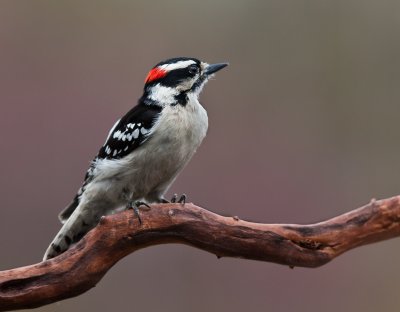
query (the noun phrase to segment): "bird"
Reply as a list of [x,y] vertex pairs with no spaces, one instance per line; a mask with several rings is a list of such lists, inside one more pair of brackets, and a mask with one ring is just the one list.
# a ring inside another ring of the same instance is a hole
[[[143,94],[135,105],[121,118],[117,120],[109,132],[104,144],[89,166],[82,185],[71,202],[59,215],[62,226],[44,254],[43,261],[53,258],[68,250],[71,245],[77,242],[88,232],[97,225],[101,217],[132,207],[140,221],[139,206],[155,203],[166,203],[165,194],[178,175],[192,157],[205,137],[208,129],[208,114],[199,101],[199,96],[204,86],[215,73],[228,65],[228,63],[209,64],[198,59],[189,57],[174,57],[158,63],[148,73],[145,79]],[[185,195],[178,200],[185,202]],[[176,201],[176,195],[171,201]]]

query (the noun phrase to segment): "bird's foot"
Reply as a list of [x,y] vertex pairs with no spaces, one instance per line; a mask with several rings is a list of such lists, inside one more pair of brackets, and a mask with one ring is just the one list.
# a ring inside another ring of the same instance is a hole
[[183,205],[186,203],[187,196],[185,195],[187,194],[182,194],[179,198],[178,200],[178,195],[176,194],[175,193],[171,199],[171,203],[179,203]]
[[[140,225],[141,223],[142,225],[142,218],[141,220],[139,209],[145,210],[147,211],[151,209],[151,207],[146,203],[142,201],[129,201],[126,207],[128,209],[133,209],[134,212],[138,219]],[[143,206],[145,207],[140,207]]]

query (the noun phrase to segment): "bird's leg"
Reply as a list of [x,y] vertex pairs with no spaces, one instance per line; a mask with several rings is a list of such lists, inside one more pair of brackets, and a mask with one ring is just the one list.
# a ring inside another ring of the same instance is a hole
[[186,194],[182,194],[179,198],[178,200],[178,195],[176,194],[175,193],[171,199],[171,203],[179,203],[184,205],[186,202],[187,197]]
[[178,199],[178,195],[176,194],[174,194],[171,199],[170,201],[162,197],[157,197],[157,199],[153,200],[152,201],[152,197],[147,198],[145,198],[149,200],[147,201],[164,204],[173,203],[178,203],[185,204],[186,202],[186,198],[187,198],[186,194],[182,194]]
[[[151,207],[146,203],[142,201],[129,201],[126,207],[128,209],[133,209],[134,212],[138,219],[140,224],[142,224],[142,220],[140,216],[139,208],[147,211],[151,209]],[[142,207],[140,206],[144,206],[147,208]]]
[[[134,200],[135,197],[133,192],[127,188],[124,188],[122,194],[123,198],[128,201],[127,202],[126,209],[131,209],[133,210],[135,215],[138,219],[140,224],[142,224],[142,218],[141,220],[139,209],[146,210],[150,210],[151,208],[146,202],[137,200]],[[143,206],[145,207],[140,207]]]
[[175,193],[172,197],[170,201],[172,203],[176,203],[178,195]]
[[187,194],[182,194],[179,199],[178,202],[179,203],[183,205],[186,203],[187,196],[185,195]]

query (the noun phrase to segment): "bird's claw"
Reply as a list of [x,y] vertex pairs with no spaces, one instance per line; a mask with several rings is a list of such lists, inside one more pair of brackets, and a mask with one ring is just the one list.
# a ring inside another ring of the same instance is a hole
[[175,193],[172,197],[170,201],[172,203],[176,203],[178,195]]
[[179,198],[178,200],[178,195],[176,194],[175,193],[171,199],[171,203],[179,203],[183,205],[186,203],[187,196],[185,195],[187,194],[182,194]]
[[141,209],[148,211],[152,208],[146,203],[142,201],[134,201],[136,202],[129,201],[127,205],[127,209],[133,209],[134,212],[138,219],[140,225],[141,223],[142,225],[142,220],[140,216],[139,208],[142,206],[144,206],[147,208],[142,207]]

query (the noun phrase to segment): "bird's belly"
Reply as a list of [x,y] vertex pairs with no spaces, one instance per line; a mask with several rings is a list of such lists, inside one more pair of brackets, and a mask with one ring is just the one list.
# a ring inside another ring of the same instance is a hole
[[157,191],[164,193],[168,187],[191,158],[201,143],[206,134],[208,123],[207,116],[204,109],[201,106],[202,111],[190,111],[184,110],[176,112],[176,114],[169,114],[164,118],[160,118],[158,126],[156,130],[143,147],[138,148],[132,156],[131,162],[129,166],[132,172],[128,174],[130,189],[140,197],[144,197],[148,194]]

